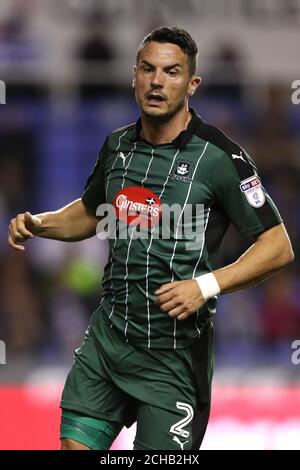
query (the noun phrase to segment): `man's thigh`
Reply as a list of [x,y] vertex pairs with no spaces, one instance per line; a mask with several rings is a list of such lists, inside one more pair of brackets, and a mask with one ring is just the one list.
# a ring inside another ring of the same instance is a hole
[[62,415],[60,432],[61,444],[61,450],[108,450],[122,429],[122,423],[112,422],[94,418],[80,414],[80,413],[63,410]]
[[150,405],[143,405],[139,408],[137,423],[137,431],[134,446],[135,450],[187,450],[192,449],[193,439],[192,426],[193,416],[192,407],[188,404],[184,404],[187,406],[181,410],[175,409],[173,413],[169,411]]
[[120,389],[113,381],[113,363],[110,363],[98,340],[89,328],[81,346],[75,353],[75,360],[66,381],[62,395],[61,408],[65,411],[77,412],[84,416],[102,420],[121,423],[125,425],[131,425],[135,420],[136,413],[134,400],[125,391]]
[[168,351],[157,351],[151,353],[151,359],[145,359],[145,379],[138,381],[137,391],[140,391],[141,402],[137,411],[137,431],[135,443],[135,449],[173,450],[180,450],[199,449],[206,430],[210,411],[212,367],[212,346],[213,328],[209,324],[201,336],[188,350]]

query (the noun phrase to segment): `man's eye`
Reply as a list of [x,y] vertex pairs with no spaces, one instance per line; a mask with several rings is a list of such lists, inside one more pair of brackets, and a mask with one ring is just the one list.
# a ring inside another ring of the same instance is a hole
[[152,68],[148,67],[144,67],[143,69],[146,73],[150,73],[152,70]]
[[176,70],[169,70],[168,73],[169,76],[174,77],[178,74],[178,71]]

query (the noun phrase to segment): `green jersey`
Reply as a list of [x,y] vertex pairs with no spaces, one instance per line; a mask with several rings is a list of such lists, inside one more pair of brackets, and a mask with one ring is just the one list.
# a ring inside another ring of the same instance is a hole
[[[243,149],[218,129],[204,122],[192,109],[192,117],[186,130],[182,131],[174,141],[160,145],[153,145],[140,137],[141,121],[113,132],[106,139],[94,169],[88,180],[82,199],[85,205],[96,212],[99,205],[109,204],[115,208],[117,227],[109,238],[110,251],[103,279],[103,297],[99,308],[95,314],[92,326],[97,331],[97,315],[106,314],[110,321],[127,341],[144,348],[186,348],[200,335],[203,328],[215,312],[217,299],[212,297],[197,313],[180,322],[159,309],[154,292],[164,283],[192,278],[211,271],[209,260],[218,247],[230,223],[234,224],[242,235],[254,239],[268,229],[282,222],[276,207],[262,185],[253,161]],[[138,226],[134,224],[136,220],[143,221]]]

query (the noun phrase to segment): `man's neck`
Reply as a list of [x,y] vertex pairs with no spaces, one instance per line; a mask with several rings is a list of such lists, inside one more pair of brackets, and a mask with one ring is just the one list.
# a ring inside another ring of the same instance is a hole
[[187,128],[192,116],[188,109],[184,108],[184,109],[177,113],[169,120],[165,122],[149,118],[145,115],[142,114],[141,119],[142,123],[141,136],[143,138],[154,145],[158,145],[172,142],[181,132]]

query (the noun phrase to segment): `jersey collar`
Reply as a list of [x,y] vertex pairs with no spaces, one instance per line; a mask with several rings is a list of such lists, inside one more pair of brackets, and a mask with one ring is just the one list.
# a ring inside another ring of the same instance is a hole
[[[192,137],[194,135],[195,131],[202,122],[202,119],[197,114],[193,108],[189,108],[190,114],[191,112],[192,117],[190,121],[186,130],[181,131],[177,137],[171,142],[174,145],[178,148],[184,147]],[[134,135],[132,139],[133,142],[142,141],[146,142],[153,146],[154,145],[148,142],[140,136],[141,126],[142,128],[141,118],[139,118],[135,125],[134,131]],[[171,145],[167,143],[161,145]],[[159,147],[160,145],[154,146]]]

